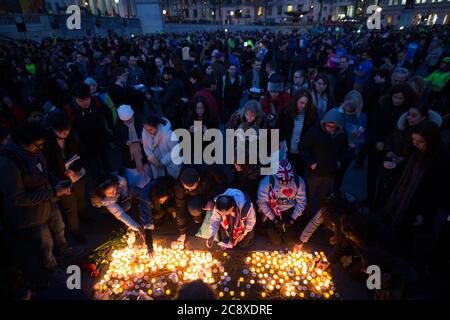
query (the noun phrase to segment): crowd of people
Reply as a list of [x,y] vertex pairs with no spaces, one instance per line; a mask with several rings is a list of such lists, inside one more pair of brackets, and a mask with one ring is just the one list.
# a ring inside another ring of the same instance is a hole
[[[342,264],[354,278],[366,281],[368,265],[379,265],[383,273],[382,289],[376,291],[375,298],[438,297],[448,291],[440,276],[450,265],[450,231],[449,198],[450,160],[449,156],[450,128],[450,36],[448,27],[437,26],[419,31],[415,29],[372,31],[332,28],[307,32],[274,33],[270,31],[161,34],[129,38],[116,37],[72,40],[48,39],[38,43],[29,41],[5,41],[0,48],[0,172],[2,249],[30,286],[43,288],[42,280],[59,269],[57,257],[76,253],[75,248],[87,242],[80,220],[88,221],[91,208],[103,208],[129,228],[142,234],[149,251],[153,255],[152,236],[162,223],[175,223],[178,236],[172,245],[183,248],[188,236],[194,235],[202,224],[207,226],[206,247],[218,246],[223,249],[251,248],[256,234],[262,234],[273,245],[284,244],[299,251],[322,224],[327,232],[332,251],[329,261]],[[201,121],[201,129],[257,129],[280,130],[279,166],[274,175],[261,176],[260,164],[236,163],[232,165],[177,164],[170,154],[177,142],[171,138],[175,129],[184,128],[194,135],[197,121]],[[367,199],[357,199],[341,189],[346,173],[350,170],[364,170],[367,183]]]

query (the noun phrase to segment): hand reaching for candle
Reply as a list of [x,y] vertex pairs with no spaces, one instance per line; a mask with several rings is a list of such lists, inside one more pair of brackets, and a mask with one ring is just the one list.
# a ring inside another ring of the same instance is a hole
[[305,243],[301,242],[294,245],[294,251],[298,252],[302,250],[304,244]]
[[239,238],[236,238],[233,244],[234,247],[240,242],[244,239],[245,235],[246,234],[241,234],[241,235],[237,237]]

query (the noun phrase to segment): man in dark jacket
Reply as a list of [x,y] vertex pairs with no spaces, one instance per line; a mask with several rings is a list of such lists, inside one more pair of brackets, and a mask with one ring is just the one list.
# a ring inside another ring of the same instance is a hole
[[240,106],[240,101],[242,97],[243,93],[243,81],[241,76],[237,72],[237,68],[235,64],[230,64],[227,74],[221,79],[220,88],[223,100],[223,116],[222,120],[226,123],[229,119],[232,113],[237,110]]
[[300,153],[305,162],[307,170],[306,176],[307,182],[308,197],[310,204],[310,214],[315,214],[323,200],[332,192],[336,175],[341,164],[344,159],[348,144],[346,136],[343,130],[343,123],[342,118],[337,109],[332,109],[326,113],[319,125],[311,128],[300,143]]
[[175,203],[177,212],[176,217],[179,234],[178,241],[184,243],[187,231],[187,223],[191,215],[196,223],[202,223],[204,211],[212,210],[214,206],[213,198],[221,193],[226,189],[227,179],[223,172],[216,166],[192,166],[188,165],[181,170],[178,181],[175,187]]
[[60,197],[59,202],[65,216],[68,228],[75,240],[83,244],[86,240],[80,229],[79,218],[83,216],[86,212],[85,187],[85,171],[83,159],[85,155],[77,133],[71,129],[70,121],[66,114],[62,112],[56,112],[49,116],[49,126],[48,135],[44,151],[45,156],[47,160],[49,170],[52,175],[60,180],[66,180],[70,179],[72,182],[72,190],[71,194]]
[[142,68],[137,64],[138,60],[135,56],[130,56],[128,60],[129,67],[128,80],[128,85],[130,86],[134,86],[146,83],[145,74]]
[[72,89],[73,101],[70,105],[66,107],[66,112],[71,120],[72,126],[79,134],[81,143],[85,146],[86,152],[86,156],[85,160],[94,178],[100,177],[106,165],[107,168],[109,163],[108,157],[108,153],[110,149],[109,143],[112,142],[112,134],[107,130],[105,118],[98,109],[93,104],[91,99],[89,86],[84,83],[76,83]]
[[291,62],[290,68],[290,73],[292,76],[294,72],[298,70],[306,70],[307,66],[307,56],[303,49],[299,48],[295,48],[295,55]]
[[46,161],[41,152],[43,148],[47,134],[45,130],[37,124],[27,124],[22,127],[12,136],[12,140],[5,147],[0,156],[0,189],[2,197],[3,222],[6,228],[6,234],[12,255],[18,265],[24,272],[25,276],[34,281],[43,276],[43,269],[54,271],[57,267],[57,263],[53,253],[53,244],[55,240],[58,251],[62,253],[68,248],[64,234],[64,224],[59,211],[55,205],[59,197],[70,194],[70,188],[60,181],[54,188],[50,182]]
[[252,69],[246,72],[245,76],[244,77],[244,86],[245,90],[249,90],[252,88],[257,88],[261,90],[265,89],[267,85],[267,80],[264,71],[262,71],[261,65],[261,61],[256,59],[255,59],[252,64]]
[[354,81],[354,75],[353,71],[349,68],[349,58],[346,56],[342,56],[339,61],[339,71],[336,78],[334,86],[334,93],[335,99],[337,103],[342,103],[346,94],[353,89]]

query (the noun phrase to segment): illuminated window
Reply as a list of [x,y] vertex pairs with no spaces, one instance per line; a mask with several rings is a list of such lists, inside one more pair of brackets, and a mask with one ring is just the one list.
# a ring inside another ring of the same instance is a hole
[[393,5],[398,5],[398,0],[394,0]]
[[347,7],[347,16],[349,17],[353,17],[354,15],[354,7],[355,6],[351,5]]
[[415,0],[416,5],[417,4],[421,4],[420,3],[421,0]]
[[388,5],[391,6],[393,5],[393,0],[389,0],[389,1]]
[[444,25],[448,24],[449,20],[449,15],[447,15],[449,14],[445,15],[443,22]]
[[291,5],[287,5],[287,12],[292,12],[293,10],[293,6]]
[[263,12],[263,7],[258,7],[257,15],[260,16],[262,16]]
[[401,0],[401,4],[404,5],[406,4],[406,0]]
[[422,0],[421,2],[422,4],[427,2],[427,0]]

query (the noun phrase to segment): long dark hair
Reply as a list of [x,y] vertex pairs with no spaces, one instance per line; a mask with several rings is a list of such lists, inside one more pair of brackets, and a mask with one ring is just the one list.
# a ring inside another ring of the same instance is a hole
[[439,148],[442,144],[440,129],[436,123],[431,121],[426,120],[411,129],[411,134],[419,134],[426,142],[427,148],[426,146],[425,154],[429,154],[432,153]]
[[404,97],[404,104],[402,105],[409,107],[413,106],[417,102],[418,98],[417,94],[414,91],[409,84],[405,83],[401,83],[403,84],[398,84],[393,86],[389,91],[388,93],[390,100],[389,102],[391,105],[392,101],[392,95],[399,93],[402,93]]
[[204,110],[204,115],[203,117],[205,120],[209,118],[209,111],[207,103],[205,99],[201,96],[197,96],[192,100],[191,109],[191,116],[194,121],[197,117],[198,116],[196,112],[196,105],[201,102],[204,107],[205,111]]
[[91,192],[91,202],[95,207],[99,207],[101,206],[101,202],[105,197],[105,191],[109,188],[113,186],[116,187],[119,185],[119,180],[117,176],[113,174],[105,174],[99,178],[95,181]]
[[300,98],[305,97],[309,100],[308,101],[305,109],[305,113],[314,112],[315,112],[314,108],[313,107],[312,97],[309,91],[305,89],[300,89],[292,96],[288,104],[286,109],[286,113],[289,114],[292,119],[295,119],[298,113],[297,108],[297,103]]
[[332,98],[332,94],[330,86],[330,81],[328,77],[325,73],[319,73],[315,78],[312,84],[312,93],[313,91],[315,95],[316,94],[315,83],[316,81],[321,80],[325,82],[326,86],[324,93],[328,99]]
[[152,189],[153,193],[153,196],[157,199],[167,196],[170,198],[173,198],[174,194],[175,179],[173,177],[169,176],[162,176],[157,179],[157,188]]
[[163,126],[167,124],[166,120],[162,118],[155,115],[151,115],[144,117],[143,124],[143,125],[147,125],[157,128],[159,124],[163,125]]

